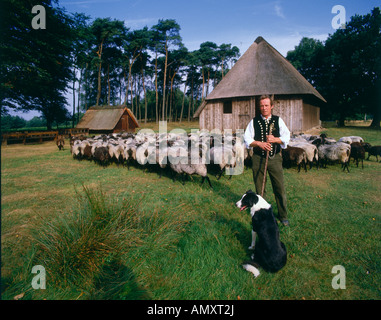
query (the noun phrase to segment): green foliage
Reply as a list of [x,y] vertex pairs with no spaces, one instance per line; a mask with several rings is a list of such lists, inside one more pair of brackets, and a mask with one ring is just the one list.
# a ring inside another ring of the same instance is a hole
[[27,121],[24,119],[18,116],[13,116],[7,115],[5,116],[1,116],[1,131],[7,131],[11,129],[21,128],[26,126]]
[[60,121],[67,116],[65,95],[70,75],[70,57],[72,36],[70,19],[63,10],[56,6],[49,0],[38,2],[46,9],[46,29],[32,29],[31,22],[34,16],[31,12],[33,1],[7,0],[2,5],[2,12],[5,13],[2,18],[2,34],[0,46],[0,74],[1,78],[0,97],[3,115],[8,108],[25,111],[30,110],[38,110],[44,115],[49,127],[52,121],[56,120]]
[[[1,132],[16,131],[38,130],[42,131],[47,130],[46,121],[43,117],[38,117],[36,116],[29,120],[26,120],[18,116],[5,115],[1,117]],[[52,127],[67,127],[67,118],[64,118],[64,120],[59,122],[54,121],[51,124]]]
[[287,58],[293,65],[311,84],[315,84],[320,70],[320,65],[321,61],[318,59],[324,47],[323,43],[321,41],[310,38],[303,37],[300,42],[298,46],[296,46],[294,50],[287,53]]
[[370,13],[362,16],[354,15],[346,25],[345,29],[339,29],[326,40],[324,44],[314,39],[303,38],[298,46],[287,54],[287,58],[317,89],[327,101],[327,105],[321,106],[321,120],[334,120],[337,115],[341,125],[344,125],[344,120],[350,118],[359,113],[372,115],[374,120],[372,125],[379,127],[381,116],[381,98],[379,89],[381,84],[381,38],[380,34],[381,22],[381,15],[380,8],[376,7]]

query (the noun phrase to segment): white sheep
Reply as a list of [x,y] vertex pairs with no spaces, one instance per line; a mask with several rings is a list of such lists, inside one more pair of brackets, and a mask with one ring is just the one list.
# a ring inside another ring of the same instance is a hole
[[318,169],[318,149],[316,145],[306,142],[299,141],[295,142],[296,141],[291,141],[290,140],[289,145],[295,147],[302,148],[306,153],[307,160],[310,165],[310,170],[312,167],[315,162]]
[[180,146],[176,145],[174,146],[168,147],[167,151],[168,157],[169,166],[172,171],[172,178],[174,182],[176,174],[181,174],[183,183],[184,183],[186,176],[190,176],[196,174],[201,176],[202,180],[201,184],[203,184],[206,179],[211,187],[212,187],[211,183],[207,174],[207,170],[205,162],[199,155],[198,153],[188,153],[187,149]]
[[156,146],[153,144],[149,142],[145,142],[136,148],[136,159],[139,164],[143,166],[143,168],[146,168],[147,164],[155,164],[156,162]]
[[129,143],[124,146],[123,154],[124,164],[126,164],[129,170],[130,164],[136,161],[136,153],[137,149],[135,144],[133,143]]
[[338,142],[342,142],[345,143],[350,144],[352,143],[352,139],[349,137],[341,137],[338,141]]
[[190,155],[187,160],[189,161],[185,162],[183,157],[181,161],[178,161],[180,162],[174,164],[170,163],[170,167],[174,172],[179,174],[182,175],[183,179],[183,183],[184,183],[185,177],[187,176],[191,176],[195,174],[196,174],[202,177],[202,180],[201,185],[203,184],[206,179],[212,189],[212,186],[209,178],[207,174],[207,169],[206,164],[200,159],[202,158],[196,157],[192,158]]
[[338,142],[334,144],[327,144],[329,145],[324,144],[319,146],[318,149],[319,162],[323,163],[325,167],[328,160],[334,162],[338,161],[342,164],[343,170],[344,172],[345,168],[346,168],[349,173],[349,167],[348,169],[351,146],[346,143],[340,142]]
[[123,157],[124,148],[121,144],[117,143],[108,143],[108,149],[110,157],[110,159],[116,161],[117,165],[118,164],[122,161]]
[[90,145],[89,141],[85,140],[76,140],[71,148],[72,153],[74,158],[78,159],[82,159],[84,154],[84,150],[87,145]]
[[[233,168],[236,164],[236,160],[235,155],[233,149],[226,146],[215,146],[210,149],[210,159],[209,163],[211,168],[218,166],[220,171],[216,174],[217,180],[219,180],[225,168]],[[231,179],[232,175],[230,175],[229,179]]]
[[248,151],[245,144],[243,140],[243,138],[236,138],[235,143],[233,146],[233,150],[235,158],[235,166],[238,167],[243,171],[245,159],[248,157]]
[[350,144],[354,142],[364,142],[364,139],[362,137],[358,136],[345,136],[347,137],[342,137],[337,141],[339,142],[343,142],[349,144]]
[[362,137],[358,136],[350,136],[351,140],[352,138],[352,144],[353,142],[357,142],[361,143],[365,141],[364,140]]
[[80,144],[75,144],[71,146],[71,152],[73,156],[73,158],[79,158],[80,156]]

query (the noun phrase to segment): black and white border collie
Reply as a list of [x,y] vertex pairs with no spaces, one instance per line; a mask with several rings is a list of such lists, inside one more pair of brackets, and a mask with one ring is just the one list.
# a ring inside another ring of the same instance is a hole
[[[280,240],[278,226],[275,219],[271,205],[259,195],[250,190],[249,189],[235,205],[242,211],[247,208],[249,208],[252,219],[252,242],[249,249],[254,250],[254,253],[251,257],[251,261],[243,265],[243,268],[248,271],[253,273],[256,278],[260,273],[258,269],[259,266],[269,272],[276,272],[285,266],[287,259],[287,254],[285,245]],[[256,245],[256,237],[258,234],[258,242]]]

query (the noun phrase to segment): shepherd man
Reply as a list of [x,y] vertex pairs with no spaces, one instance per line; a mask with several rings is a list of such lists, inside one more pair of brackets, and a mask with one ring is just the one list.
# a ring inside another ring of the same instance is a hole
[[289,226],[287,214],[287,202],[285,189],[281,150],[286,148],[290,140],[290,132],[282,119],[278,116],[271,114],[274,107],[273,97],[266,95],[262,95],[259,99],[260,113],[250,121],[245,131],[244,137],[245,143],[247,148],[253,148],[252,166],[253,178],[257,194],[265,194],[265,183],[263,183],[264,177],[265,165],[267,161],[267,171],[269,174],[278,210],[278,218],[284,226]]

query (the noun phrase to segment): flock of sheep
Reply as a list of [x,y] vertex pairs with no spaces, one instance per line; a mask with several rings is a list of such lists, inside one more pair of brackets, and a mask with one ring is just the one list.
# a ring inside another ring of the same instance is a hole
[[[137,133],[118,133],[98,135],[93,137],[77,136],[70,139],[71,152],[74,158],[80,160],[84,159],[94,161],[104,167],[113,162],[129,167],[133,165],[146,169],[158,169],[161,178],[162,173],[168,172],[174,181],[177,174],[181,175],[184,183],[187,176],[198,175],[202,177],[202,184],[206,179],[212,188],[208,173],[214,173],[218,180],[224,172],[230,176],[242,173],[245,165],[250,166],[252,150],[246,149],[242,135],[229,134],[211,135],[208,131],[200,130],[188,134],[184,132],[176,133],[160,133],[146,132],[142,130]],[[337,141],[323,134],[316,136],[301,134],[292,136],[288,147],[282,151],[284,167],[289,167],[295,163],[300,170],[302,165],[307,172],[307,166],[325,167],[328,163],[340,162],[344,170],[349,171],[348,165],[351,157],[355,160],[357,165],[365,159],[365,152],[368,152],[368,160],[371,155],[381,156],[381,146],[372,146],[359,136],[343,137]]]
[[145,132],[141,130],[138,134],[128,133],[115,133],[107,135],[100,135],[89,138],[82,136],[71,138],[70,144],[73,157],[80,160],[85,159],[95,161],[104,167],[113,162],[127,166],[134,165],[147,169],[158,169],[161,177],[163,172],[169,172],[174,181],[177,174],[182,176],[183,182],[187,176],[198,175],[202,177],[202,183],[207,180],[211,188],[212,186],[207,172],[215,172],[219,179],[225,171],[230,175],[243,173],[244,161],[248,154],[242,137],[238,138],[235,134],[213,135],[203,130],[188,134],[184,131],[179,133],[161,133]]
[[363,161],[365,158],[365,153],[368,152],[368,161],[370,156],[376,156],[376,160],[378,161],[378,155],[381,155],[381,146],[372,146],[361,137],[355,136],[341,137],[337,142],[335,139],[329,138],[324,134],[317,136],[302,134],[300,135],[292,136],[287,149],[283,150],[283,156],[284,166],[289,166],[294,162],[298,167],[299,172],[302,165],[303,165],[306,172],[308,163],[311,169],[314,164],[315,164],[317,168],[324,167],[329,163],[334,163],[338,162],[342,164],[343,171],[346,169],[349,173],[349,164],[351,157],[356,163],[357,168],[361,160],[362,168],[363,168]]

